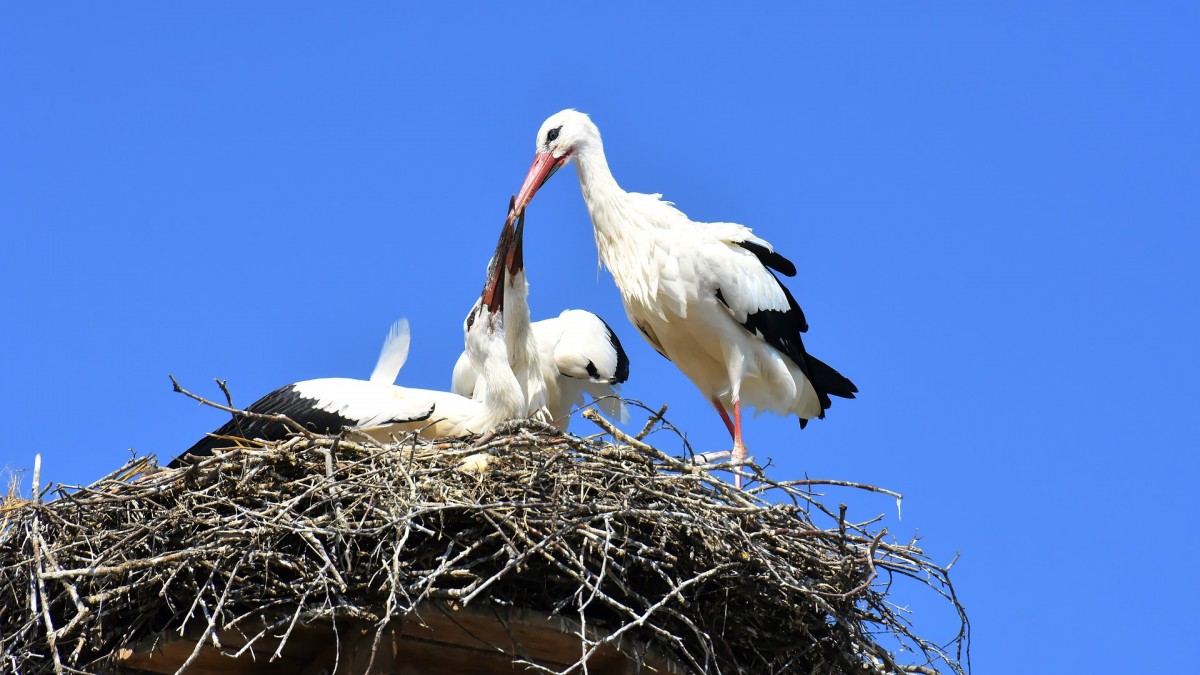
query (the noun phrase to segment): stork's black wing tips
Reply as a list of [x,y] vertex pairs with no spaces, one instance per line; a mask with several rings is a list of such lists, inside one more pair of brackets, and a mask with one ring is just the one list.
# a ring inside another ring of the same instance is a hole
[[[857,385],[831,367],[810,354],[806,355],[808,377],[819,394],[831,395],[849,399],[853,399],[858,391]],[[823,399],[823,407],[829,407]]]
[[782,255],[764,246],[748,241],[733,242],[754,254],[763,265],[767,267],[775,270],[788,277],[794,277],[797,272],[795,265],[788,259]]

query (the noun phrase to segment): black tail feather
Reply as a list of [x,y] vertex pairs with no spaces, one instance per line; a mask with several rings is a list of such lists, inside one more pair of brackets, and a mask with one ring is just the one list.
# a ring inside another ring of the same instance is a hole
[[[819,397],[823,411],[829,408],[831,404],[830,396],[853,399],[859,390],[850,380],[831,367],[810,354],[806,354],[806,374],[813,386]],[[825,417],[822,411],[820,418]]]

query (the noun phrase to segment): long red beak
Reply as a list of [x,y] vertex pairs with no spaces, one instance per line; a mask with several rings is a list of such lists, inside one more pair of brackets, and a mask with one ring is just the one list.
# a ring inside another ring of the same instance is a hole
[[514,202],[510,200],[509,214],[502,229],[497,245],[496,250],[489,263],[485,285],[481,298],[482,306],[492,314],[502,311],[507,263],[512,254],[514,231],[512,221],[514,215],[513,206]]
[[[523,231],[525,219],[524,209],[519,212],[518,220],[512,236],[512,241],[506,261],[507,272],[511,277],[523,272]],[[514,211],[510,210],[510,218]]]
[[502,258],[495,260],[495,264],[489,267],[487,279],[481,297],[483,308],[494,315],[503,310],[505,266]]
[[569,158],[569,153],[555,159],[550,152],[541,152],[536,155],[534,161],[516,198],[515,208],[517,213],[522,213],[537,191]]

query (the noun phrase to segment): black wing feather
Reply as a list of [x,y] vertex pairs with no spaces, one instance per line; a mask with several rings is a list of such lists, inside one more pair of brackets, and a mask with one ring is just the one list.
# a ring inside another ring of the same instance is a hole
[[[803,313],[791,293],[772,273],[768,271],[784,294],[789,306],[787,310],[765,309],[749,313],[742,324],[748,331],[761,337],[778,350],[790,358],[808,376],[807,366],[805,360],[806,353],[800,335],[809,329]],[[717,289],[716,296],[719,301],[732,311],[721,290]]]
[[755,255],[764,266],[776,270],[788,277],[794,277],[797,272],[795,265],[788,259],[780,254],[764,246],[747,241],[732,242],[749,251]]
[[[300,396],[294,385],[288,385],[270,393],[249,406],[247,410],[254,413],[270,415],[284,415],[314,433],[335,434],[355,425],[354,420],[314,407],[315,400]],[[177,467],[190,458],[209,456],[217,449],[231,447],[231,441],[219,437],[231,437],[277,441],[285,438],[294,431],[290,426],[278,421],[237,416],[212,433],[199,441],[171,462],[168,467]]]
[[613,378],[613,383],[623,383],[628,380],[630,364],[629,359],[617,336],[610,326],[602,319],[600,319],[601,323],[606,327],[608,340],[616,353],[616,367]]
[[[831,404],[830,395],[853,399],[858,389],[850,380],[828,365],[806,352],[801,335],[809,329],[803,312],[788,288],[780,282],[773,272],[768,271],[783,293],[788,303],[788,310],[767,309],[749,313],[742,325],[750,332],[760,336],[775,348],[792,360],[812,384],[820,400],[822,411],[829,408]],[[765,266],[790,276],[795,275],[795,267],[791,262],[761,246],[744,242],[736,242],[741,246],[754,253]],[[715,295],[720,302],[730,308],[719,288]],[[803,429],[807,420],[801,419],[800,424]]]

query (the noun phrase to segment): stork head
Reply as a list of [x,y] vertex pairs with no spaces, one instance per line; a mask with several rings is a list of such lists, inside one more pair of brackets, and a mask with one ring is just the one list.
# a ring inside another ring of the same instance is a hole
[[599,131],[586,114],[568,108],[553,115],[542,124],[535,141],[535,159],[516,198],[516,212],[522,213],[537,191],[549,178],[555,172],[570,160],[573,154],[592,143],[601,141]]

